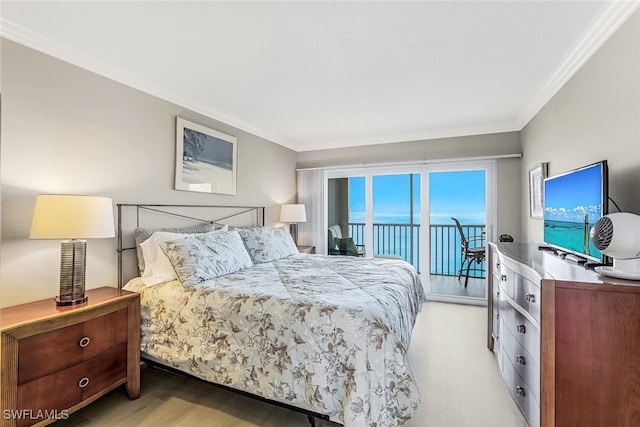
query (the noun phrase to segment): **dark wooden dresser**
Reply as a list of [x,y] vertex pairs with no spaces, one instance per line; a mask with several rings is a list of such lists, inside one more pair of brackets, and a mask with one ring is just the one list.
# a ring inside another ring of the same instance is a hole
[[536,244],[490,243],[488,263],[489,305],[488,346],[496,352],[502,373],[513,397],[532,427],[599,426],[640,426],[640,282],[606,277],[548,252],[539,250]]
[[1,343],[0,360],[2,376],[0,386],[0,399],[2,406],[1,426],[45,425],[58,419],[64,419],[72,412],[90,403],[114,388],[124,384],[130,398],[135,399],[140,395],[140,303],[138,294],[107,287],[87,291],[88,303],[76,306],[56,306],[54,298],[0,309]]

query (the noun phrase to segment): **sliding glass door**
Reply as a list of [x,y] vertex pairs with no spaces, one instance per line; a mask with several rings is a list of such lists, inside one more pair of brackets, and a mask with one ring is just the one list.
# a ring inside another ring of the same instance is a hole
[[373,256],[382,257],[400,258],[412,264],[419,272],[420,268],[420,220],[421,216],[420,193],[420,173],[405,173],[401,174],[372,175],[372,214],[373,218],[372,231]]
[[404,259],[420,271],[420,254],[421,182],[419,170],[415,168],[380,168],[352,171],[333,171],[328,174],[328,210],[329,242],[335,234],[335,224],[339,225],[342,236],[351,238],[364,255],[368,256]]
[[427,261],[429,265],[428,293],[431,299],[483,304],[487,297],[486,276],[486,262],[480,260],[479,256],[471,258],[462,246],[465,240],[470,248],[486,248],[487,237],[491,237],[494,219],[493,162],[483,162],[479,163],[438,165],[430,167],[425,171],[425,179],[428,183],[426,194],[428,198],[429,242]]
[[[466,277],[467,263],[462,256],[462,237],[452,218],[458,219],[465,237],[486,246],[487,238],[492,238],[495,215],[494,189],[495,163],[491,161],[478,162],[449,163],[387,168],[368,168],[328,172],[329,189],[328,206],[329,227],[338,225],[343,237],[351,237],[367,257],[399,258],[411,263],[421,275],[421,280],[430,299],[480,304],[486,303],[485,263],[474,263],[471,267],[468,281]],[[464,275],[458,279],[461,269]]]

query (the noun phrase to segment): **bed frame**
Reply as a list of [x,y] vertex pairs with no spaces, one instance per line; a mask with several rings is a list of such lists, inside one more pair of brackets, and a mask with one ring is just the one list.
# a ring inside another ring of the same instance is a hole
[[[117,236],[118,286],[119,290],[124,284],[124,264],[123,253],[128,252],[137,253],[133,235],[135,227],[157,227],[198,225],[209,224],[229,224],[239,226],[256,225],[262,227],[265,223],[265,207],[244,206],[169,204],[117,204]],[[161,369],[201,381],[227,390],[306,415],[311,427],[315,427],[316,418],[329,421],[330,419],[328,415],[310,411],[243,391],[219,384],[210,382],[149,359],[143,357],[142,360],[150,367]],[[158,219],[169,220],[170,224],[157,222]],[[125,245],[125,240],[134,242],[132,246]],[[137,263],[135,268],[137,274]],[[130,218],[134,216],[134,221]],[[134,273],[130,278],[134,277]]]

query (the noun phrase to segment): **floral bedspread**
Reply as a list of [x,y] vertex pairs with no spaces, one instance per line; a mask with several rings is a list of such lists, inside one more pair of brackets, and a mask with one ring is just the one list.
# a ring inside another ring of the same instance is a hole
[[333,420],[348,426],[400,426],[411,417],[420,403],[420,393],[406,355],[415,319],[424,301],[424,293],[415,269],[403,260],[299,254],[248,268],[187,289],[175,281],[147,288],[139,278],[131,280],[124,288],[141,293],[142,327],[142,351],[172,367],[204,379],[329,416]]

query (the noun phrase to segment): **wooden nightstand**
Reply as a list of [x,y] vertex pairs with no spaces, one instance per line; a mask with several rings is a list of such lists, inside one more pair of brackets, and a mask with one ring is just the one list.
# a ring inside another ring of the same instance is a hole
[[6,308],[0,310],[0,363],[2,372],[0,394],[1,413],[0,426],[46,425],[58,419],[64,419],[71,413],[87,405],[118,386],[125,384],[129,397],[134,400],[140,396],[140,303],[139,294],[107,287],[87,291],[88,302],[75,306],[57,306],[53,298]]
[[315,246],[297,246],[299,253],[315,254]]

